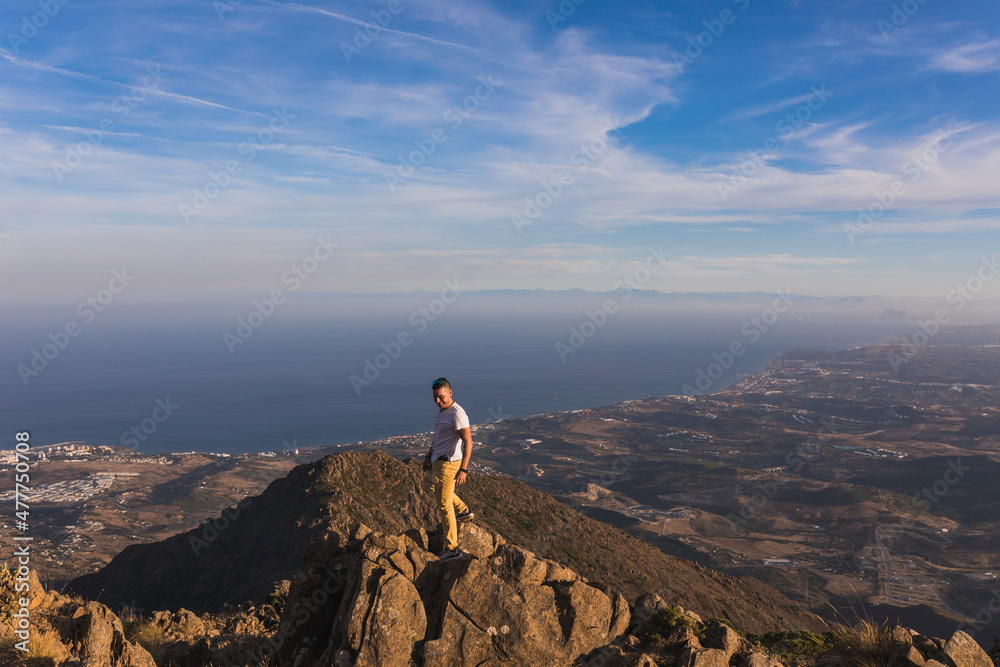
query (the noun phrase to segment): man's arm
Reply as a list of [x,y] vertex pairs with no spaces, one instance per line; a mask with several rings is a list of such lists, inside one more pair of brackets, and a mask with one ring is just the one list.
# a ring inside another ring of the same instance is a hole
[[466,427],[458,431],[458,432],[463,441],[463,457],[460,470],[456,476],[456,485],[461,485],[466,481],[467,475],[466,471],[468,467],[471,458],[472,446],[471,427]]

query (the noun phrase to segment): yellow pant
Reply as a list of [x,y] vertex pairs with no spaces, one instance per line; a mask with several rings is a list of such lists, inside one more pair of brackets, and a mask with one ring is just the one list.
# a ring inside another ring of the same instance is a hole
[[444,549],[456,549],[458,545],[456,514],[466,511],[469,507],[454,493],[456,477],[462,462],[458,461],[434,461],[432,470],[424,473],[423,488],[424,493],[435,493],[445,539]]

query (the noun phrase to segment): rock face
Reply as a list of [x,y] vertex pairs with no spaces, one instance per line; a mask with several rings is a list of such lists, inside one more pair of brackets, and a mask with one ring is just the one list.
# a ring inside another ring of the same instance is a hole
[[566,568],[512,545],[476,525],[465,525],[461,530],[460,547],[468,554],[459,560],[441,562],[428,550],[427,536],[417,533],[393,536],[360,530],[346,546],[345,553],[323,554],[319,548],[305,575],[294,580],[274,644],[282,664],[304,666],[407,667],[412,664],[439,667],[488,664],[569,665],[580,656],[609,643],[626,631],[630,618],[629,606],[622,595],[594,587]]

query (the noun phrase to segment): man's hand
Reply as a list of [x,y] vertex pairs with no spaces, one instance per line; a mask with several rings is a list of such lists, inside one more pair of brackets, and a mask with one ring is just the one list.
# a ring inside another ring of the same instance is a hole
[[423,470],[426,471],[432,469],[432,463],[431,456],[429,453],[425,458],[423,462]]
[[463,484],[467,481],[467,473],[460,470],[456,475],[456,486],[459,486]]

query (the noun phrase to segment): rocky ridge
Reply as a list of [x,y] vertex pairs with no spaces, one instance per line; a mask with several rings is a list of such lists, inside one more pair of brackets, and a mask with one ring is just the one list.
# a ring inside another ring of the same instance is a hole
[[[196,612],[219,612],[228,604],[263,600],[280,581],[291,579],[309,559],[309,550],[319,543],[330,549],[347,544],[352,527],[362,523],[391,535],[436,526],[438,521],[431,499],[420,493],[421,472],[419,461],[402,462],[380,451],[337,454],[293,469],[286,478],[274,481],[264,493],[222,513],[219,520],[159,543],[129,546],[101,571],[72,581],[70,591],[117,608],[124,604],[151,609],[190,609]],[[477,524],[538,555],[573,569],[584,577],[621,592],[629,601],[648,591],[705,615],[722,617],[753,633],[777,629],[806,629],[822,631],[827,625],[800,605],[757,580],[744,581],[668,555],[614,527],[587,517],[549,496],[508,477],[474,475],[460,492],[477,513]]]
[[[37,628],[56,640],[43,661],[19,661],[7,650],[3,664],[60,667],[238,667],[249,665],[272,667],[516,666],[533,667],[842,667],[868,665],[891,667],[995,667],[1000,661],[1000,645],[991,656],[962,631],[945,640],[922,636],[905,628],[876,628],[874,635],[848,630],[835,633],[833,647],[818,654],[782,660],[722,619],[702,619],[697,613],[672,605],[654,593],[643,594],[631,605],[619,592],[588,580],[565,566],[505,541],[501,535],[473,524],[462,527],[459,544],[468,556],[443,563],[433,556],[441,537],[418,529],[392,535],[357,525],[343,545],[320,539],[311,546],[306,567],[294,577],[280,603],[280,617],[271,604],[233,608],[223,618],[184,610],[155,612],[144,624],[160,639],[149,651],[127,637],[131,632],[106,606],[35,589],[31,607]],[[0,642],[7,642],[11,626],[0,623]]]

